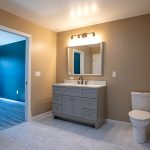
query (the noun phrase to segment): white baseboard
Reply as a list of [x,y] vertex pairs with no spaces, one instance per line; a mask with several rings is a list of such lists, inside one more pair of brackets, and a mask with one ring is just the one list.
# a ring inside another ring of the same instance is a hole
[[118,124],[123,125],[130,125],[132,124],[128,122],[118,121],[119,120],[106,119],[105,122],[108,123]]
[[48,117],[52,116],[52,111],[47,111],[49,112],[46,112],[36,116],[33,116],[31,119],[31,121],[36,121],[41,120]]

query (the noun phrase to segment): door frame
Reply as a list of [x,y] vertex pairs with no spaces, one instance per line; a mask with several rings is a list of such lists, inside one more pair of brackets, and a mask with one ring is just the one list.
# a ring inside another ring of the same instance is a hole
[[31,119],[31,50],[32,46],[31,48],[32,44],[32,35],[24,33],[25,32],[21,32],[7,27],[0,25],[0,30],[8,32],[14,34],[22,36],[26,38],[26,45],[25,60],[25,121],[30,121]]

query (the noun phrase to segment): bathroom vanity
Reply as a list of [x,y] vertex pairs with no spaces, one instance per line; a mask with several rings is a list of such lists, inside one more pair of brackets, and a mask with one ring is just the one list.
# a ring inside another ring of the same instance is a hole
[[83,123],[96,126],[94,128],[98,128],[103,124],[104,120],[105,100],[105,92],[106,82],[104,81],[96,81],[102,83],[100,84],[96,84],[80,85],[73,83],[68,83],[54,84],[53,87],[53,94],[52,109],[54,117],[64,118],[65,119],[81,123]]

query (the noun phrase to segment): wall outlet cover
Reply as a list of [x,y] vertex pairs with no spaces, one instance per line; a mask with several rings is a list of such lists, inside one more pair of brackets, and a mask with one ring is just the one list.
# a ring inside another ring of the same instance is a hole
[[112,77],[115,78],[117,77],[117,72],[115,71],[112,72]]
[[35,74],[36,77],[40,77],[41,76],[41,72],[40,71],[36,71]]
[[17,96],[19,93],[17,89],[16,92]]

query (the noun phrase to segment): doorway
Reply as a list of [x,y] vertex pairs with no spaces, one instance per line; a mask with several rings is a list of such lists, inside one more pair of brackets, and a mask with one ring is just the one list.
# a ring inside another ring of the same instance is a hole
[[[2,26],[0,26],[0,38],[1,36],[0,43],[1,51],[0,56],[1,54],[0,61],[0,73],[1,77],[0,94],[0,124],[0,130],[4,128],[9,127],[22,122],[25,121],[29,121],[31,118],[31,101],[30,103],[31,95],[31,82],[30,84],[31,79],[30,75],[31,75],[31,35],[21,32]],[[5,35],[2,36],[3,32]]]
[[73,52],[73,70],[74,74],[83,74],[84,72],[84,52],[74,49]]

